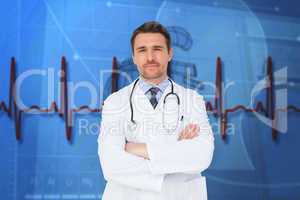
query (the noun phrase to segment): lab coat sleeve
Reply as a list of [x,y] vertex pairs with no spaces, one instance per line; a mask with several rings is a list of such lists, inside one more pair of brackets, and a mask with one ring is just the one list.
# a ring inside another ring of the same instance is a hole
[[163,175],[152,174],[149,167],[148,160],[128,153],[124,150],[125,146],[124,125],[125,123],[120,114],[122,113],[119,109],[115,109],[116,107],[114,101],[106,101],[103,107],[102,114],[101,130],[98,139],[98,153],[104,177],[108,181],[112,181],[122,185],[138,189],[160,192],[164,177]]
[[147,144],[147,149],[150,161],[150,166],[152,173],[157,174],[182,173],[194,173],[198,174],[208,168],[212,160],[214,148],[214,139],[211,127],[209,123],[205,106],[205,103],[202,96],[193,91],[190,96],[192,101],[189,100],[189,102],[187,111],[184,116],[189,118],[189,123],[194,123],[198,124],[200,128],[199,135],[193,139],[176,141],[167,143],[154,142],[149,141]]

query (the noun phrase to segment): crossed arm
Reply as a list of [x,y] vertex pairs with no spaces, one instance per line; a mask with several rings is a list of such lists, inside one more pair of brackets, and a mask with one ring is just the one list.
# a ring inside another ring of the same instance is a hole
[[122,185],[134,188],[159,192],[161,189],[165,174],[180,173],[193,173],[198,174],[207,168],[211,163],[214,147],[214,140],[211,128],[209,124],[205,108],[205,104],[201,96],[197,96],[196,102],[189,116],[190,122],[180,134],[177,141],[166,142],[152,141],[145,143],[139,143],[127,142],[122,128],[124,121],[115,105],[120,105],[117,98],[108,100],[104,105],[102,112],[101,132],[98,139],[98,152],[103,173],[105,179]]
[[[149,160],[149,157],[146,143],[141,143],[127,142],[125,145],[125,151],[132,154]],[[178,141],[183,140],[187,140],[192,139],[198,136],[199,128],[200,127],[196,124],[190,124],[186,126],[184,130],[182,130],[179,136]]]

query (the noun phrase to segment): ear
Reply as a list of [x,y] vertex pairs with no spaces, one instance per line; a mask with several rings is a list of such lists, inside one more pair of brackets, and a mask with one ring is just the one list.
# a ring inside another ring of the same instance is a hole
[[168,61],[170,62],[172,60],[173,56],[173,50],[170,46],[169,53],[169,57]]
[[136,64],[135,57],[133,53],[132,55],[132,59],[134,64]]

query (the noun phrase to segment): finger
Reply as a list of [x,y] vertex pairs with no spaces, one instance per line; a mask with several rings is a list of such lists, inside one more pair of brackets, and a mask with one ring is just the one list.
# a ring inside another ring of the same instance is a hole
[[191,138],[195,137],[196,129],[197,128],[195,124],[191,124],[187,137],[189,139],[193,139]]
[[195,124],[193,124],[191,130],[191,132],[195,132],[197,127],[197,125]]
[[187,136],[188,135],[190,130],[191,130],[192,126],[191,124],[190,124],[186,126],[182,134],[183,136]]
[[178,140],[182,140],[182,133],[181,133],[178,138]]
[[188,124],[180,134],[179,138],[178,139],[178,140],[189,139],[192,137],[192,132],[194,132],[195,126],[196,128],[195,124]]
[[193,138],[198,136],[199,127],[196,123],[195,125],[194,123],[193,128],[191,131],[190,135],[190,139],[194,139]]
[[178,141],[179,140],[183,140],[187,138],[187,133],[185,132],[183,132],[179,137]]
[[184,137],[186,130],[185,128],[184,130],[182,130],[179,136],[178,140],[182,140]]
[[190,139],[194,137],[193,134],[194,136],[195,128],[196,128],[194,124],[191,124],[189,127],[189,129],[186,135],[186,139]]

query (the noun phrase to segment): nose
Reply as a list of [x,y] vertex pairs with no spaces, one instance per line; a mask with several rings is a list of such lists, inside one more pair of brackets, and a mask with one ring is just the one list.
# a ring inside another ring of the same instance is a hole
[[153,61],[154,58],[153,51],[147,51],[147,61]]

